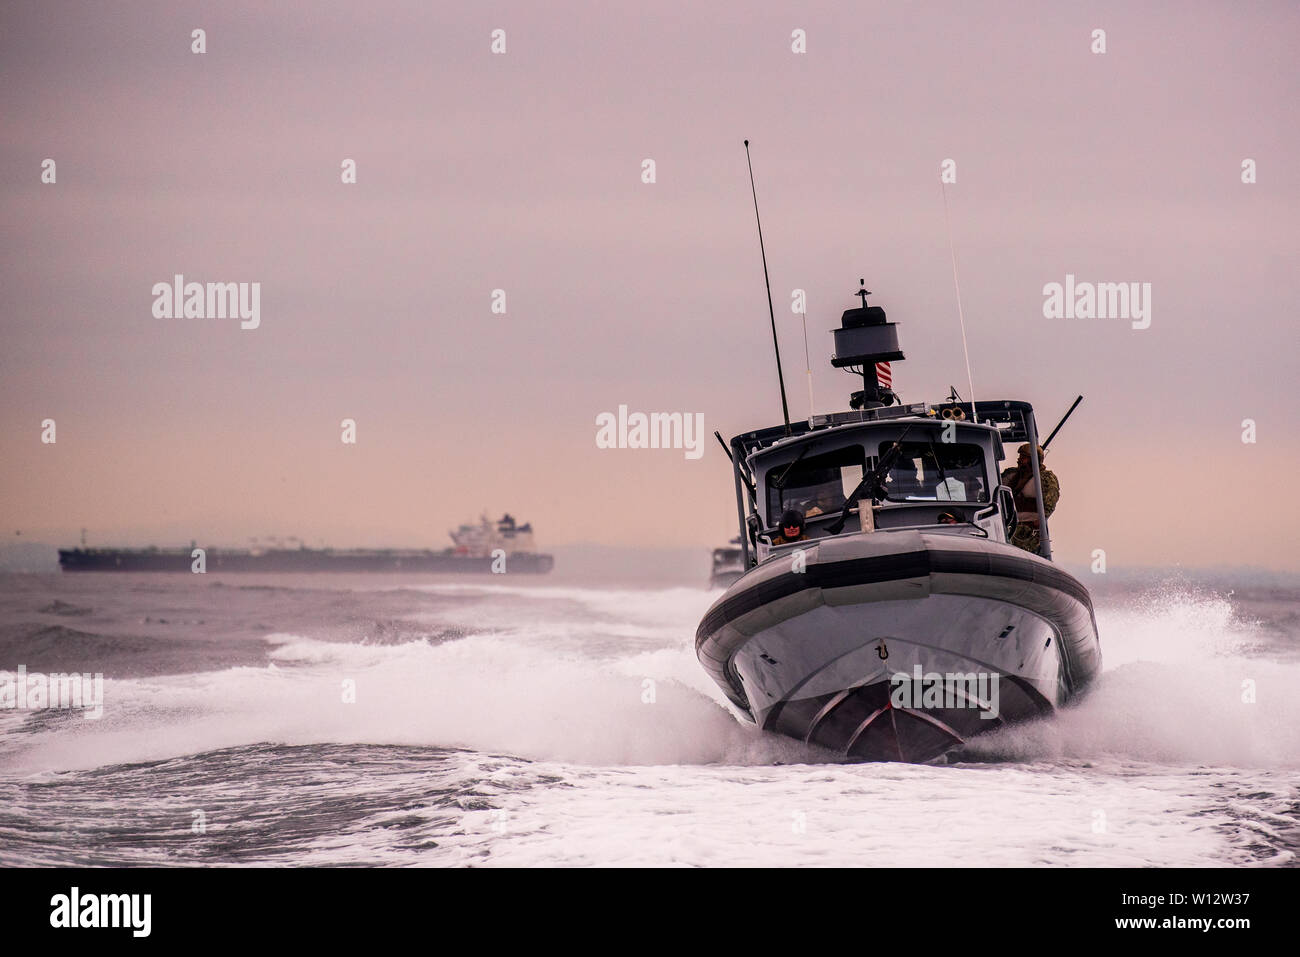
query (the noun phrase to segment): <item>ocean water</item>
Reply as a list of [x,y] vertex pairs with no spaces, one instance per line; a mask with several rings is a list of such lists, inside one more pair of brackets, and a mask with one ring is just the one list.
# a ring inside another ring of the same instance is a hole
[[94,721],[73,710],[0,710],[0,865],[254,865],[513,866],[534,865],[1082,865],[1297,866],[1300,836],[1300,590],[1293,581],[1225,571],[1208,581],[1168,575],[1095,587],[1106,670],[1088,695],[1056,718],[978,738],[955,760],[934,765],[848,764],[737,720],[694,658],[694,627],[717,594],[688,583],[636,587],[548,578],[423,579],[418,576],[0,575],[0,671],[103,673],[103,717]]

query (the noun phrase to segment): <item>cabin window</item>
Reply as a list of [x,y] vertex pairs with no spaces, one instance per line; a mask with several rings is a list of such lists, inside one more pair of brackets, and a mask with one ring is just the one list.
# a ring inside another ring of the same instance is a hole
[[[887,500],[895,502],[939,501],[989,502],[989,489],[984,462],[984,451],[980,445],[931,441],[925,442],[903,441],[901,455],[891,468],[887,481]],[[891,447],[892,443],[884,442],[878,448],[882,455]]]
[[853,445],[817,455],[807,455],[793,463],[775,466],[767,472],[768,512],[770,523],[776,523],[785,509],[798,508],[808,517],[840,512],[848,496],[861,482],[864,476],[865,452],[863,446]]

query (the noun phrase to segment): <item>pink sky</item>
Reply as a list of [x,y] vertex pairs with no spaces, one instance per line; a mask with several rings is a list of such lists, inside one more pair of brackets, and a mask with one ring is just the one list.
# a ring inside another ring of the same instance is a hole
[[[801,326],[789,307],[791,289],[805,288],[818,412],[846,407],[852,379],[829,367],[830,331],[863,276],[899,328],[907,358],[894,377],[905,401],[937,400],[965,379],[939,180],[940,162],[953,157],[959,175],[948,191],[977,396],[1029,399],[1048,428],[1079,392],[1086,397],[1049,457],[1064,492],[1052,529],[1059,559],[1081,562],[1103,547],[1111,565],[1244,564],[1300,569],[1300,518],[1285,489],[1300,462],[1292,389],[1297,379],[1296,293],[1299,9],[1293,4],[974,4],[917,2],[871,4],[486,4],[452,8],[427,4],[6,4],[0,14],[0,142],[6,254],[0,267],[0,523],[9,539],[73,543],[84,525],[92,543],[237,543],[272,534],[340,545],[443,545],[447,529],[486,510],[533,521],[543,545],[579,542],[713,546],[736,534],[730,470],[713,441],[699,461],[672,450],[598,450],[595,416],[618,410],[701,412],[724,435],[777,423],[780,414],[742,139],[751,139],[793,415],[807,415]],[[235,320],[155,319],[151,286],[178,273],[197,281],[261,282],[261,328],[243,332]],[[1042,287],[1071,273],[1081,280],[1152,283],[1152,324],[1044,318]],[[358,421],[358,445],[339,442],[341,419]],[[358,184],[339,182],[344,158],[357,160]],[[44,158],[57,160],[57,185],[40,183]],[[206,29],[207,53],[189,52],[193,28]],[[57,444],[40,443],[44,418],[57,420]],[[490,53],[492,29],[506,30],[507,53]],[[1258,183],[1241,183],[1243,159],[1257,161]],[[1241,443],[1244,418],[1257,421],[1258,443]],[[507,314],[490,312],[495,288],[507,290]],[[1089,52],[1095,28],[1106,29],[1107,53]],[[807,54],[790,52],[795,28],[807,31]],[[657,183],[640,182],[643,159],[656,160]]]

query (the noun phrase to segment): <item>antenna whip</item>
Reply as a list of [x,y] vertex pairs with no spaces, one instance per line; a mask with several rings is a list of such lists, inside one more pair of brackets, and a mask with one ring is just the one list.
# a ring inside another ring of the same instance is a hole
[[753,174],[749,151],[749,140],[744,141],[755,208],[762,257],[774,348],[776,360],[786,434],[791,434],[788,406],[779,351],[770,284],[764,246]]
[[810,421],[815,412],[815,408],[813,388],[813,380],[809,355],[806,320],[806,304],[804,310],[801,314],[803,327],[807,381],[809,397],[809,413]]
[[946,195],[946,188],[941,179],[941,190],[943,194],[945,221],[950,248],[958,310],[966,368],[971,397],[972,421],[978,425],[975,398],[963,312],[958,278],[958,274]]

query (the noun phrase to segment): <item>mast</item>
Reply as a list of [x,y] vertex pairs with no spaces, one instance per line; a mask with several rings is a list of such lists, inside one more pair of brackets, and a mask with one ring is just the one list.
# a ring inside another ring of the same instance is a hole
[[786,434],[791,434],[789,413],[779,349],[769,277],[762,232],[751,161],[749,154],[749,142],[746,138],[744,142],[749,170],[761,251],[773,341]]
[[863,380],[863,390],[851,396],[851,407],[855,409],[880,408],[891,404],[897,399],[893,392],[880,386],[876,366],[877,362],[896,361],[906,359],[899,346],[896,324],[888,322],[884,308],[867,305],[867,297],[872,293],[865,288],[865,279],[860,279],[860,289],[854,294],[862,299],[860,308],[843,311],[840,329],[833,330],[835,352],[831,361],[835,368],[851,368],[860,366]]

